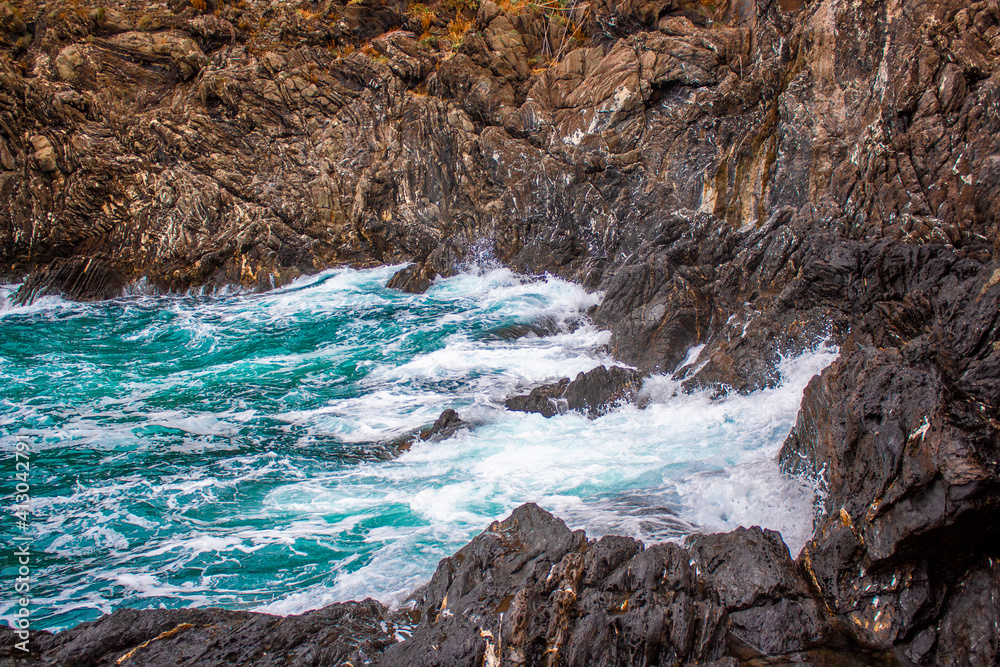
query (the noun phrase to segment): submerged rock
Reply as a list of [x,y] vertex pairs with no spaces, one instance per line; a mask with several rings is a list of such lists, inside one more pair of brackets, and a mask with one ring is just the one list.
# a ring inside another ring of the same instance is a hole
[[421,441],[437,442],[451,437],[458,431],[462,429],[471,428],[471,424],[461,419],[456,411],[452,409],[446,409],[431,426],[404,436],[388,444],[388,451],[391,457],[397,456],[401,453],[410,449],[416,442]]
[[484,338],[495,338],[510,341],[529,336],[534,336],[540,338],[566,332],[573,332],[582,325],[582,318],[571,318],[563,320],[548,316],[525,323],[508,325],[492,329],[485,334]]
[[598,417],[621,403],[634,401],[648,373],[615,366],[610,368],[600,366],[590,371],[579,373],[573,381],[565,378],[557,382],[534,388],[529,394],[509,397],[504,403],[507,408],[514,411],[539,413],[547,418],[571,410],[580,410],[592,418]]

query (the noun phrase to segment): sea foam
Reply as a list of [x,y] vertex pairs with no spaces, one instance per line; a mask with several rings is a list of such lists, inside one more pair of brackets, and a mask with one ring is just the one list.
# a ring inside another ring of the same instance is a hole
[[[502,401],[512,393],[614,362],[607,352],[610,335],[591,324],[584,313],[602,297],[552,276],[524,277],[494,266],[436,280],[423,296],[383,288],[397,266],[361,271],[337,268],[269,292],[161,295],[140,291],[109,302],[82,305],[47,297],[26,308],[0,305],[0,380],[7,390],[0,401],[0,447],[9,452],[20,435],[33,442],[35,479],[31,531],[39,555],[36,627],[64,628],[119,607],[219,605],[292,614],[340,600],[371,597],[395,604],[431,575],[438,561],[523,502],[535,501],[593,537],[616,532],[651,542],[754,524],[780,530],[794,555],[811,533],[813,486],[780,473],[774,455],[792,426],[805,384],[838,354],[828,346],[782,361],[780,385],[748,396],[713,397],[707,392],[685,393],[669,376],[654,376],[644,384],[645,410],[628,404],[592,421],[574,412],[550,418],[506,411]],[[417,443],[397,457],[389,457],[387,443],[430,424],[448,407],[472,425],[444,441]],[[552,335],[506,336],[511,325],[531,325]],[[701,347],[692,349],[685,363],[702,364]]]

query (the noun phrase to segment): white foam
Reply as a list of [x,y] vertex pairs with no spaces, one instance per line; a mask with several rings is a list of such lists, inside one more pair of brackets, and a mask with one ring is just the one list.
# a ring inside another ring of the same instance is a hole
[[677,367],[678,370],[683,369],[694,364],[698,359],[701,353],[705,348],[707,344],[699,344],[701,345],[692,346],[689,350],[685,358]]
[[[67,613],[109,609],[121,603],[257,606],[273,613],[296,613],[339,600],[372,597],[395,604],[470,538],[524,502],[537,501],[592,537],[621,532],[648,542],[755,524],[780,530],[795,553],[811,531],[812,488],[780,474],[773,457],[794,421],[804,384],[837,356],[828,347],[781,363],[782,385],[764,392],[713,400],[708,392],[685,394],[669,376],[650,377],[642,389],[650,407],[625,406],[593,421],[573,412],[549,418],[503,410],[503,398],[545,382],[612,363],[605,350],[610,336],[588,324],[582,314],[601,297],[550,276],[527,278],[487,265],[458,276],[436,280],[425,295],[402,294],[382,287],[398,266],[367,271],[331,270],[265,294],[130,296],[102,306],[49,302],[26,316],[47,318],[64,310],[94,315],[86,336],[100,344],[110,331],[136,348],[137,361],[104,366],[88,354],[53,355],[19,375],[0,367],[0,381],[23,387],[47,375],[64,378],[71,397],[55,396],[50,403],[0,399],[2,449],[13,448],[14,432],[33,438],[35,449],[92,449],[104,477],[51,478],[61,491],[38,491],[33,507],[40,548],[85,570],[85,580],[58,569],[39,573],[59,583],[59,591],[39,595]],[[475,425],[442,442],[420,442],[394,460],[379,460],[386,441],[431,423],[447,407]],[[497,340],[490,328],[542,320],[564,327],[552,336]],[[256,348],[243,340],[285,330],[300,335],[298,347],[276,334]],[[163,351],[163,359],[142,357],[146,345]],[[194,402],[172,401],[177,391],[199,396]],[[684,363],[699,363],[700,347],[694,347]]]
[[14,316],[45,315],[51,317],[68,314],[82,314],[88,310],[88,305],[66,300],[58,296],[52,295],[46,295],[35,299],[30,305],[15,305],[12,300],[14,293],[22,286],[18,284],[9,285],[0,285],[0,319]]

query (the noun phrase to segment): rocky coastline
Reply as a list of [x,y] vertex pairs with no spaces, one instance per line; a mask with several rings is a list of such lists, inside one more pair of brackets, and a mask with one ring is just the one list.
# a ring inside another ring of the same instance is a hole
[[[810,383],[779,459],[786,473],[816,475],[825,483],[812,538],[794,561],[778,534],[756,528],[690,537],[684,545],[644,545],[623,536],[589,540],[534,504],[521,507],[446,560],[403,612],[366,599],[287,618],[227,610],[126,610],[57,634],[34,633],[28,657],[14,650],[13,630],[1,629],[0,664],[91,665],[666,665],[670,664],[991,665],[1000,660],[1000,80],[1000,8],[996,0],[606,0],[549,3],[371,0],[314,2],[185,0],[101,3],[0,1],[0,280],[24,283],[16,298],[25,303],[51,292],[82,300],[112,297],[137,280],[162,291],[233,285],[264,290],[331,266],[412,262],[390,285],[415,292],[482,254],[523,273],[559,275],[606,294],[590,318],[612,332],[612,354],[639,371],[612,368],[511,397],[510,409],[600,411],[606,401],[631,400],[645,373],[676,373],[688,388],[748,393],[777,383],[777,360],[830,339],[840,348],[840,358]],[[444,414],[429,438],[463,426]],[[678,369],[694,346],[703,346],[696,363]]]

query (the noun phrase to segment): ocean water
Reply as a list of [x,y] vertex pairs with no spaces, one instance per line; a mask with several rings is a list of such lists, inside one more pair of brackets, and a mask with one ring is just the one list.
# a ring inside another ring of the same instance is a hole
[[[805,383],[837,356],[827,347],[782,362],[782,385],[756,394],[714,400],[707,394],[685,394],[666,376],[646,381],[647,409],[623,406],[594,421],[574,413],[549,418],[505,411],[502,399],[538,384],[607,364],[609,333],[594,328],[584,314],[601,297],[553,277],[525,278],[500,268],[481,268],[435,283],[425,295],[408,295],[383,288],[397,266],[370,270],[332,270],[265,294],[135,295],[103,303],[80,304],[49,297],[23,308],[9,303],[14,286],[0,288],[0,488],[7,509],[0,530],[5,544],[27,536],[32,550],[32,628],[61,629],[121,608],[219,606],[290,614],[349,599],[372,597],[394,605],[432,574],[437,562],[523,502],[535,501],[593,537],[618,532],[650,542],[755,524],[780,530],[794,554],[810,535],[814,490],[806,481],[781,476],[773,457],[793,424]],[[420,443],[396,457],[390,442],[429,424],[447,407],[474,425],[445,441]],[[14,516],[16,442],[31,443],[31,514],[23,532]],[[558,333],[507,340],[502,327],[544,321]],[[9,559],[2,574],[12,590],[16,571]],[[11,594],[0,599],[4,619],[15,603]]]

